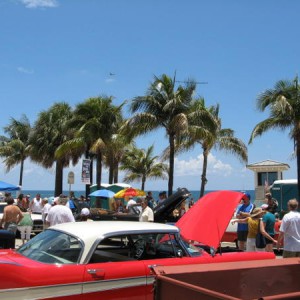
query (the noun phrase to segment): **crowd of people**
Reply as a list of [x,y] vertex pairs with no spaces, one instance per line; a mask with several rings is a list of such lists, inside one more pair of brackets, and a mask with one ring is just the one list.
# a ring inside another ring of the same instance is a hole
[[[66,222],[75,222],[74,214],[75,210],[74,211],[75,206],[72,200],[72,195],[68,197],[64,195],[55,198],[52,204],[48,198],[42,198],[38,192],[32,200],[30,195],[19,194],[16,200],[12,197],[10,193],[6,193],[3,202],[7,202],[7,206],[4,209],[2,218],[0,222],[0,229],[4,229],[16,235],[18,229],[20,232],[20,236],[23,244],[30,239],[34,223],[32,219],[32,214],[39,214],[43,223],[43,228],[46,229],[47,227]],[[82,213],[86,217],[86,211],[84,208],[88,210],[87,205],[84,204],[85,200],[81,199]]]
[[[265,203],[259,207],[255,207],[255,203],[251,203],[251,196],[245,192],[242,202],[237,211],[236,218],[232,223],[238,223],[237,228],[238,248],[243,251],[265,251],[272,252],[275,246],[279,248],[283,247],[283,257],[300,257],[300,214],[298,211],[298,201],[294,199],[289,200],[287,204],[289,212],[284,215],[281,221],[278,238],[275,234],[275,223],[278,222],[278,203],[269,192],[266,195]],[[6,193],[3,199],[8,204],[4,209],[3,216],[0,222],[0,229],[5,229],[15,235],[18,229],[23,243],[29,240],[32,232],[33,224],[31,214],[41,214],[44,229],[57,224],[69,222],[82,221],[92,221],[90,212],[89,203],[82,194],[79,199],[75,199],[74,193],[70,193],[69,197],[63,195],[57,196],[51,204],[48,198],[41,198],[39,192],[32,200],[30,195],[19,194],[15,202],[10,193]],[[142,197],[127,197],[124,205],[121,199],[114,199],[112,207],[115,213],[133,213],[139,215],[139,221],[144,222],[154,222],[154,216],[153,209],[167,199],[166,192],[160,192],[157,200],[153,199],[152,192],[148,192],[146,196]],[[265,237],[266,243],[265,248],[258,248],[256,244],[256,236],[259,231]],[[178,217],[182,217],[185,214],[187,209],[185,200],[177,210]],[[192,197],[190,198],[188,209],[194,204]],[[79,218],[75,219],[76,212]]]
[[[10,193],[6,193],[3,202],[7,202],[7,205],[4,209],[2,218],[0,222],[0,229],[4,229],[16,235],[17,230],[19,230],[21,238],[23,244],[30,239],[34,223],[32,219],[32,214],[40,214],[43,225],[43,229],[62,223],[80,221],[91,221],[90,204],[84,196],[82,195],[77,199],[72,191],[69,196],[61,195],[50,201],[50,198],[42,198],[38,192],[32,200],[29,194],[26,195],[22,193],[18,195],[16,200],[12,197]],[[142,196],[135,197],[129,196],[123,201],[117,198],[113,200],[112,209],[117,213],[138,214],[140,222],[154,222],[154,216],[153,209],[159,204],[167,199],[167,195],[165,191],[159,193],[159,199],[155,200],[150,190],[146,196]],[[180,208],[180,217],[185,213],[185,201]]]
[[[251,203],[251,196],[246,192],[242,200],[242,205],[237,209],[236,218],[231,224],[238,223],[237,230],[238,248],[243,251],[264,251],[273,252],[274,246],[278,249],[283,247],[283,258],[288,257],[300,257],[300,214],[298,210],[298,201],[294,199],[289,200],[287,204],[289,212],[284,215],[281,221],[278,218],[278,203],[276,199],[274,199],[270,193],[266,193],[265,203],[259,207],[255,207],[254,203]],[[265,237],[265,247],[261,248],[256,244],[256,237],[259,232]],[[279,233],[276,241],[275,237],[275,222],[280,222]]]

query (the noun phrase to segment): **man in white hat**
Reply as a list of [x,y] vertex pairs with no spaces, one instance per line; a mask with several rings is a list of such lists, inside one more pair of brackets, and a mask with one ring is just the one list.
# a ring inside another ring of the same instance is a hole
[[85,208],[82,208],[80,215],[80,220],[83,221],[93,221],[93,220],[89,218],[90,214],[90,210],[88,208],[84,207]]

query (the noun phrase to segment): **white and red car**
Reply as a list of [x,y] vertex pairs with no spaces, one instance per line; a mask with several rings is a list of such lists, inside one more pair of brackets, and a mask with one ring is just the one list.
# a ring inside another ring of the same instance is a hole
[[[271,259],[275,258],[275,254],[264,252],[237,252],[212,255],[200,248],[194,247],[191,240],[214,247],[222,235],[221,231],[231,216],[224,217],[242,194],[231,194],[237,192],[223,192],[215,197],[215,194],[201,199],[202,204],[196,205],[186,213],[177,226],[155,223],[118,221],[86,222],[67,223],[54,226],[39,234],[17,250],[8,249],[0,250],[0,272],[6,275],[1,277],[0,286],[0,299],[70,299],[75,300],[92,299],[153,299],[153,285],[155,278],[152,267],[156,265],[178,265]],[[200,212],[200,208],[211,210],[211,206],[220,201],[224,202],[224,208],[221,213]],[[201,223],[205,222],[209,224],[210,231]],[[197,214],[205,219],[194,219]]]

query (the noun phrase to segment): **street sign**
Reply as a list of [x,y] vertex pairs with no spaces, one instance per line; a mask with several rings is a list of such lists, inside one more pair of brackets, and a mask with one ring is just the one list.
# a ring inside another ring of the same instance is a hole
[[68,184],[74,184],[74,178],[75,176],[73,171],[70,171],[68,174]]

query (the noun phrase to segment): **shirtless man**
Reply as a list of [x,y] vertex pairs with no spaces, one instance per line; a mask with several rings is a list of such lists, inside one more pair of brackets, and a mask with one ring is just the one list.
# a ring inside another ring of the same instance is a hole
[[11,197],[10,196],[7,200],[7,204],[9,204],[4,208],[3,217],[0,222],[0,228],[2,228],[2,224],[5,223],[4,225],[4,229],[5,229],[15,234],[16,234],[17,228],[17,224],[22,220],[23,216],[22,212],[18,206],[16,205],[14,205],[14,199]]

